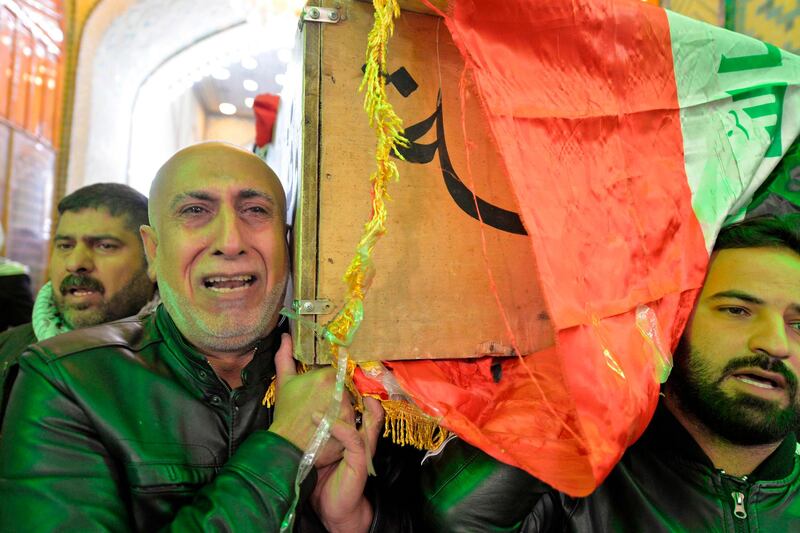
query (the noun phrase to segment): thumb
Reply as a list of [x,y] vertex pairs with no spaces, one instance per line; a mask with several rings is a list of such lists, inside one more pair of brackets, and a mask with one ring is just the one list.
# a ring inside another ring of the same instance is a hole
[[279,389],[287,379],[297,374],[295,363],[292,353],[292,343],[291,336],[287,333],[281,334],[281,343],[279,348],[275,355],[276,379],[276,385]]

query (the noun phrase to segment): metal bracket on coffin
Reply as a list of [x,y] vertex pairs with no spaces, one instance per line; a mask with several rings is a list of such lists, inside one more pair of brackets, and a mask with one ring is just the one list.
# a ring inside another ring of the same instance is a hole
[[334,24],[338,23],[340,19],[340,15],[338,9],[312,6],[307,6],[303,9],[302,20],[305,22],[329,23]]
[[330,313],[334,305],[328,299],[319,299],[315,300],[294,300],[292,306],[295,312],[300,315],[318,315]]

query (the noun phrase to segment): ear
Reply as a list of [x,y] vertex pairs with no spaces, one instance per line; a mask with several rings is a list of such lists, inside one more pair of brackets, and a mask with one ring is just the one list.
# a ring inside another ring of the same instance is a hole
[[141,225],[139,229],[141,238],[143,243],[148,265],[147,273],[152,282],[156,282],[157,280],[155,265],[158,245],[158,238],[155,230],[153,227],[146,225]]
[[289,265],[289,270],[293,269],[294,245],[294,236],[293,227],[286,225],[286,237],[288,253],[287,253]]

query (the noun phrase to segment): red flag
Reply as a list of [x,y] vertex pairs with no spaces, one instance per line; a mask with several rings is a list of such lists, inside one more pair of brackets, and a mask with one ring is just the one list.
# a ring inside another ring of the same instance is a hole
[[562,491],[578,496],[590,493],[602,481],[626,449],[643,431],[656,405],[659,381],[671,364],[670,350],[678,339],[703,279],[709,248],[725,218],[740,211],[798,133],[797,107],[800,102],[798,58],[752,39],[680,17],[637,0],[572,0],[479,2],[475,0],[455,0],[445,21],[467,65],[516,196],[535,256],[550,317],[557,331],[556,346],[521,359],[387,362],[401,386],[427,412],[469,442],[501,460],[524,469]]
[[254,102],[253,109],[256,121],[256,145],[260,147],[264,146],[272,141],[274,125],[275,123],[280,99],[278,95],[264,93],[256,96]]

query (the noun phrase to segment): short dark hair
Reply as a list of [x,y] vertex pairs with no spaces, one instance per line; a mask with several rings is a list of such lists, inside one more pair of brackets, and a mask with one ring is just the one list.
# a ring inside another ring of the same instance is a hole
[[148,224],[148,198],[129,186],[116,183],[98,183],[83,187],[62,198],[57,207],[59,216],[66,212],[76,212],[85,209],[98,209],[103,208],[107,209],[110,215],[116,217],[122,216],[126,218],[128,228],[137,234],[139,226]]
[[750,248],[786,248],[800,255],[800,214],[789,214],[785,215],[763,215],[751,218],[722,228],[714,245],[713,252],[725,249]]

